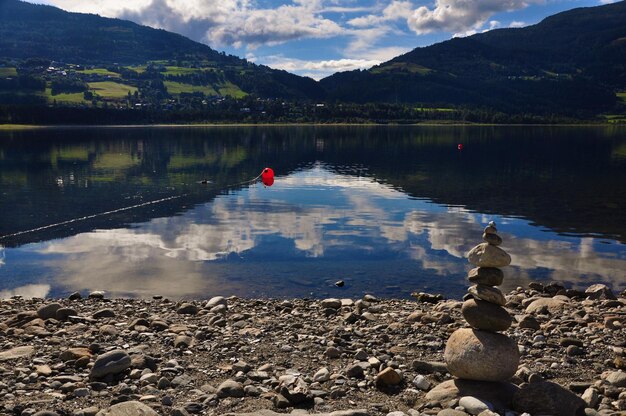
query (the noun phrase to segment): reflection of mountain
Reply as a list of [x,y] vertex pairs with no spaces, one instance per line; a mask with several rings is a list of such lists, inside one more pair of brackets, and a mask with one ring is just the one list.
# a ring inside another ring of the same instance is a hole
[[[292,127],[282,128],[130,129],[52,130],[3,134],[0,143],[0,184],[2,188],[0,234],[6,234],[167,196],[189,193],[186,198],[85,222],[2,243],[12,245],[70,235],[98,228],[118,228],[127,224],[178,214],[227,190],[228,186],[255,177],[263,166],[270,165],[282,176],[320,160],[333,172],[367,176],[388,183],[413,197],[429,199],[445,205],[462,206],[472,211],[525,218],[536,224],[564,233],[601,236],[626,241],[626,159],[618,157],[625,142],[620,130],[608,128],[404,127],[371,128],[363,127]],[[203,188],[196,182],[204,178],[212,179],[212,186]],[[465,143],[463,152],[456,151],[457,143]]]

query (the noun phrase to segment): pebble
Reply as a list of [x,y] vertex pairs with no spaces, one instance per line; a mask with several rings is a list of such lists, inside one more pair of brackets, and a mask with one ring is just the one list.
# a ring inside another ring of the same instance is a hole
[[90,379],[94,379],[103,378],[109,375],[114,375],[123,372],[129,368],[131,364],[131,358],[124,350],[114,350],[101,355],[97,358],[90,372]]
[[460,398],[459,405],[463,407],[466,412],[472,415],[478,415],[485,411],[494,411],[494,406],[490,402],[471,396],[465,396]]

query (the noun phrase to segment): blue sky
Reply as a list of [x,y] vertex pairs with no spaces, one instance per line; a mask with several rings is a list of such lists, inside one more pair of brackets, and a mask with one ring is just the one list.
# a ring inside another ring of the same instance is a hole
[[612,0],[28,0],[34,3],[51,4],[70,11],[95,13],[108,17],[117,17],[132,20],[138,23],[179,33],[217,49],[258,63],[319,79],[335,72],[370,67],[420,46],[425,46],[457,36],[464,36],[496,28],[521,27],[535,23],[552,14],[577,7],[595,6],[612,2]]

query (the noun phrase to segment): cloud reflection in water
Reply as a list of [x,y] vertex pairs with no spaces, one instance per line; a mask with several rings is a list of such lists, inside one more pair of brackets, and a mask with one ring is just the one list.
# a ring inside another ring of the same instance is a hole
[[[103,289],[114,295],[149,296],[156,293],[175,298],[187,296],[204,297],[217,293],[246,295],[252,288],[275,285],[278,265],[291,261],[293,273],[307,274],[305,268],[317,261],[334,261],[333,267],[339,269],[355,262],[379,262],[385,266],[396,261],[412,262],[413,275],[395,278],[393,283],[404,288],[399,296],[420,289],[420,278],[437,278],[441,285],[459,294],[465,286],[464,277],[470,266],[465,259],[466,252],[479,242],[484,224],[493,218],[500,224],[505,250],[511,254],[514,267],[506,268],[507,288],[527,284],[529,280],[540,278],[584,285],[591,281],[602,281],[616,288],[622,287],[626,260],[623,253],[602,251],[594,238],[563,237],[549,232],[540,232],[523,220],[483,216],[458,207],[447,207],[409,198],[402,192],[368,178],[336,174],[317,164],[312,168],[277,180],[272,189],[256,185],[233,194],[220,196],[179,216],[155,219],[132,228],[96,231],[41,244],[39,252],[48,257],[46,264],[52,269],[62,270],[55,279],[63,291]],[[382,276],[362,276],[371,292],[388,282],[377,281]],[[228,267],[237,269],[241,278],[232,279]],[[295,290],[281,293],[299,297],[307,294]],[[394,270],[387,270],[388,275],[381,278],[394,278]],[[313,287],[323,285],[322,280],[312,282]]]

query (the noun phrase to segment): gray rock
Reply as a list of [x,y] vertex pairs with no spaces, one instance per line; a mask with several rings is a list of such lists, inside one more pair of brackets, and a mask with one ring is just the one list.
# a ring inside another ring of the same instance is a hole
[[478,415],[482,412],[487,410],[491,411],[495,410],[493,406],[490,402],[471,396],[463,396],[459,401],[459,405],[463,407],[468,414],[474,415]]
[[210,309],[216,306],[221,305],[227,306],[227,299],[221,296],[215,296],[210,299],[205,306],[205,308]]
[[613,371],[608,374],[606,378],[607,383],[608,383],[616,387],[626,387],[626,372],[624,372],[620,370],[621,371]]
[[603,284],[595,284],[585,289],[585,295],[590,299],[596,300],[599,299],[606,299],[615,300],[616,298],[611,289],[607,286]]
[[59,414],[53,411],[41,411],[34,413],[33,416],[60,416]]
[[345,371],[346,375],[351,378],[363,378],[364,376],[364,371],[363,366],[358,363],[356,363],[347,367]]
[[80,292],[74,292],[68,296],[68,299],[71,300],[78,300],[82,299],[82,294],[81,296]]
[[73,416],[96,416],[100,409],[96,407],[88,407],[90,408],[86,408],[78,410],[73,413]]
[[519,351],[516,343],[505,335],[484,331],[464,328],[456,331],[451,335],[446,345],[444,356],[448,369],[451,374],[464,379],[486,381],[504,381],[510,379],[516,372],[519,362]]
[[318,382],[324,382],[330,380],[330,371],[325,367],[319,370],[315,373],[313,377],[313,381]]
[[539,330],[541,326],[540,325],[536,318],[535,318],[531,315],[521,315],[518,320],[517,315],[516,318],[518,321],[518,327],[521,328],[531,329],[535,330]]
[[533,301],[527,306],[525,312],[528,314],[543,312],[544,310],[552,314],[557,314],[561,312],[566,306],[567,302],[561,298],[555,298],[540,298]]
[[121,373],[131,367],[131,358],[124,350],[115,350],[101,355],[97,358],[90,373],[90,379],[97,379],[106,377],[108,375],[113,375]]
[[451,409],[443,409],[437,413],[437,416],[466,416],[469,415],[465,412],[459,410]]
[[465,396],[470,396],[490,402],[496,410],[501,411],[511,408],[513,396],[518,389],[518,387],[511,383],[501,382],[485,382],[469,380],[454,379],[443,382],[432,389],[426,394],[425,399],[430,402],[447,403]]
[[448,372],[446,364],[442,362],[426,361],[416,360],[412,362],[412,368],[416,371],[428,374],[437,373],[442,373],[444,374]]
[[199,312],[199,308],[196,306],[192,304],[188,303],[183,303],[177,310],[177,314],[195,315]]
[[192,343],[192,338],[188,336],[184,335],[178,335],[175,339],[174,343],[174,347],[177,348],[188,348]]
[[152,409],[144,404],[137,401],[126,401],[128,402],[119,403],[112,406],[107,409],[102,410],[98,412],[96,416],[158,416],[158,414]]
[[418,375],[413,379],[412,384],[418,389],[426,391],[430,388],[430,383],[428,379],[422,375]]
[[468,254],[468,259],[471,264],[480,267],[493,267],[498,268],[508,266],[511,262],[511,257],[503,250],[498,247],[486,243],[482,243],[473,248]]
[[92,316],[95,319],[111,318],[115,317],[115,311],[112,309],[106,308],[108,309],[102,309],[94,313]]
[[378,374],[375,379],[375,383],[377,387],[387,387],[399,385],[402,381],[402,376],[391,367],[387,367]]
[[527,412],[533,415],[575,416],[584,414],[584,410],[586,406],[585,401],[573,393],[557,384],[546,381],[528,384],[518,390],[513,397],[513,409],[519,412]]
[[325,299],[321,301],[321,304],[322,308],[340,309],[342,305],[342,303],[340,299],[332,298],[328,298],[330,299]]
[[588,387],[584,392],[581,397],[581,399],[585,401],[587,407],[591,408],[595,408],[598,403],[599,399],[598,391],[594,388],[592,387]]
[[91,299],[95,299],[100,300],[104,299],[105,295],[105,293],[106,292],[97,290],[89,293],[88,298]]
[[233,380],[226,380],[218,386],[217,391],[217,395],[220,397],[244,397],[245,393],[242,384],[237,382]]
[[48,304],[41,307],[37,310],[37,314],[41,319],[45,320],[49,319],[56,318],[56,311],[62,307],[62,305],[58,303],[50,303],[52,304]]
[[334,347],[329,347],[325,350],[324,354],[326,357],[331,358],[339,358],[341,355],[341,351]]
[[74,309],[70,308],[60,308],[56,311],[55,318],[56,319],[60,321],[64,321],[66,320],[71,316],[77,316],[78,312]]
[[504,296],[500,290],[494,287],[493,287],[480,284],[472,286],[468,289],[469,293],[476,298],[498,305],[503,306],[506,304],[506,300]]
[[35,352],[35,346],[21,346],[19,347],[15,347],[6,351],[0,352],[0,362],[13,360],[18,359],[31,357]]
[[471,269],[468,273],[468,278],[472,283],[479,284],[483,284],[489,286],[499,286],[503,283],[504,273],[500,269],[491,267],[479,267]]
[[464,318],[472,327],[488,331],[503,331],[509,328],[512,323],[512,316],[503,308],[493,303],[480,300],[470,299],[463,303],[461,310]]

